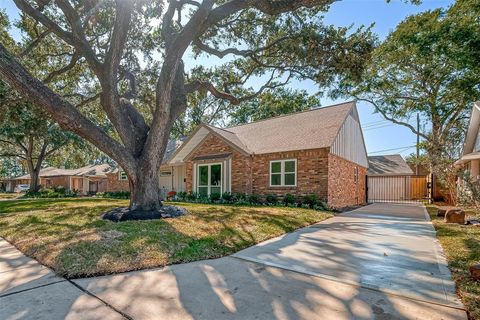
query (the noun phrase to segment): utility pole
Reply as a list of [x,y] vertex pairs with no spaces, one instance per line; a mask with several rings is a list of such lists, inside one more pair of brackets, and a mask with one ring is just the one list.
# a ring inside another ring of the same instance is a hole
[[417,136],[416,151],[416,155],[417,159],[416,164],[416,175],[419,175],[419,161],[420,151],[419,147],[420,141],[420,133],[419,135],[420,129],[420,117],[418,112],[417,115]]

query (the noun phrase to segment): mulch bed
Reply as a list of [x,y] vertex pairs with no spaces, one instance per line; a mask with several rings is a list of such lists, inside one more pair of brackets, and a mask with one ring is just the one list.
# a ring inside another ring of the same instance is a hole
[[141,210],[137,209],[133,210],[127,207],[122,207],[113,209],[107,212],[102,215],[102,219],[111,221],[116,222],[128,221],[143,220],[151,220],[167,218],[174,218],[182,216],[188,214],[188,211],[184,208],[173,206],[162,206],[161,208],[154,210]]

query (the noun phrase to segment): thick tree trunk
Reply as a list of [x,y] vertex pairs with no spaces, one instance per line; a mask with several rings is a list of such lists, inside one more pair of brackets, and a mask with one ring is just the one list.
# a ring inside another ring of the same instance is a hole
[[138,166],[135,177],[129,178],[131,195],[130,206],[131,210],[154,210],[160,208],[162,204],[160,197],[159,176],[158,171],[159,170],[148,165]]
[[31,181],[29,190],[32,192],[38,192],[40,187],[39,182],[39,171],[35,170],[31,171],[30,172],[30,181]]

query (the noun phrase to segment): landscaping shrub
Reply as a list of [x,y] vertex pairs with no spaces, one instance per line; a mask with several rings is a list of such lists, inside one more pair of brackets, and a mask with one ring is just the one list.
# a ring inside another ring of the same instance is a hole
[[304,196],[303,201],[309,208],[313,208],[316,206],[317,206],[319,200],[317,195],[313,194],[308,195]]
[[195,201],[197,198],[197,194],[194,192],[189,192],[186,196],[186,200],[189,201]]
[[266,202],[269,204],[277,204],[278,202],[278,198],[276,194],[268,194],[266,197]]
[[225,202],[229,203],[233,201],[234,197],[235,196],[231,193],[229,192],[225,192],[222,194],[222,198]]
[[124,199],[129,199],[130,197],[130,192],[128,191],[118,191],[116,192],[104,192],[103,197],[106,198]]
[[188,195],[187,192],[183,191],[179,192],[178,191],[176,198],[177,196],[177,199],[181,201],[185,201],[186,200]]
[[334,211],[330,207],[326,202],[320,201],[316,207],[315,209],[329,211]]
[[220,200],[221,198],[221,194],[219,193],[211,193],[210,196],[210,200],[214,202]]
[[284,201],[285,205],[289,206],[293,204],[295,204],[296,200],[295,196],[289,193],[285,194],[283,198],[283,203]]
[[234,197],[233,201],[237,202],[239,201],[243,201],[241,200],[245,201],[248,200],[247,197],[248,196],[244,193],[238,193],[234,195]]
[[58,188],[53,188],[41,189],[40,191],[36,192],[27,191],[23,197],[26,198],[60,198],[71,197],[75,197],[77,196],[76,192],[66,189],[63,187],[56,187]]
[[260,201],[259,197],[257,196],[259,195],[254,194],[250,194],[248,197],[248,203],[253,204],[258,204]]

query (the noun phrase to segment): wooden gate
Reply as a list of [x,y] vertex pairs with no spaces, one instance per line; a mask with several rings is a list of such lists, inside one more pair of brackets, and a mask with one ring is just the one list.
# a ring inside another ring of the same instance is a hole
[[391,175],[387,176],[367,176],[367,199],[369,203],[378,202],[415,202],[428,200],[430,197],[430,192],[429,188],[431,184],[429,182],[429,177],[426,175],[416,176],[418,175]]

